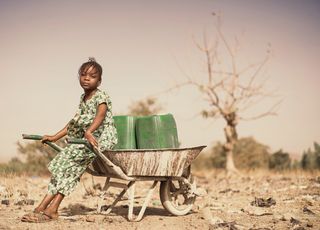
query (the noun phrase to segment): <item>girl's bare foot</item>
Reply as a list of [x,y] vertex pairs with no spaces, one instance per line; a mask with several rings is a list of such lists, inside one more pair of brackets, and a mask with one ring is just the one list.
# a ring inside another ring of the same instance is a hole
[[21,219],[22,222],[26,222],[37,223],[46,222],[58,219],[58,213],[48,214],[44,212],[40,211],[42,212],[37,213],[33,213],[24,215]]

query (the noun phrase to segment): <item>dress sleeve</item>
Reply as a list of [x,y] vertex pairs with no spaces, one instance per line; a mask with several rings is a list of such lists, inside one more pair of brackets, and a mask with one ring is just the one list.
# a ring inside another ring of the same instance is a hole
[[109,105],[109,97],[105,92],[101,91],[97,96],[96,101],[96,105],[99,105],[104,103],[105,104]]

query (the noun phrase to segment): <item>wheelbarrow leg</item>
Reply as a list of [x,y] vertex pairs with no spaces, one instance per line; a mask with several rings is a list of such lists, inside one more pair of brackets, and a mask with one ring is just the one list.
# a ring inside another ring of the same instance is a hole
[[110,177],[107,177],[103,188],[102,191],[104,191],[103,194],[99,195],[99,198],[97,204],[97,213],[101,213],[102,211],[102,204],[107,191],[110,186],[109,187]]
[[127,184],[127,188],[124,188],[122,191],[117,197],[114,201],[108,208],[105,213],[105,214],[109,214],[110,213],[112,209],[123,196],[132,185],[134,185],[135,182],[134,181],[130,181],[128,185]]
[[135,217],[134,219],[133,214],[134,196],[134,187],[135,186],[131,187],[129,194],[129,204],[128,217],[129,221],[139,221],[141,220],[143,216],[147,206],[150,200],[156,185],[157,185],[158,181],[154,181],[148,192],[142,207],[141,208],[139,213],[136,219]]
[[[123,196],[132,185],[134,185],[135,181],[130,181],[127,185],[115,182],[110,182],[110,180],[108,177],[106,182],[107,184],[108,182],[108,186],[106,183],[105,187],[105,193],[107,189],[112,186],[115,187],[120,187],[124,189],[121,192],[114,201],[107,209],[106,211],[103,211],[104,214],[109,214],[112,210],[112,209]],[[102,210],[101,211],[102,205],[100,204],[98,204],[98,208],[97,211],[98,213],[102,213]]]

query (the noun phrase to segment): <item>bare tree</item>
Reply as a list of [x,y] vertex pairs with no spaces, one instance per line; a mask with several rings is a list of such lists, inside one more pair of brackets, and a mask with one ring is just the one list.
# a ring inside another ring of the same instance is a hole
[[217,20],[215,24],[215,30],[217,37],[210,44],[205,32],[201,44],[194,40],[195,44],[205,58],[205,73],[204,78],[191,76],[184,71],[185,81],[174,85],[169,91],[189,85],[194,86],[204,96],[204,100],[208,101],[208,108],[201,112],[202,116],[206,118],[223,118],[226,123],[224,129],[225,139],[224,148],[227,160],[226,167],[228,173],[238,172],[234,164],[233,157],[233,151],[235,143],[238,139],[237,126],[241,120],[252,120],[261,118],[270,115],[276,115],[276,109],[280,102],[275,103],[268,109],[263,112],[250,117],[246,116],[249,109],[259,104],[268,97],[276,95],[265,92],[265,85],[266,81],[262,81],[260,77],[262,70],[270,58],[270,50],[267,50],[266,54],[262,61],[240,68],[237,55],[239,50],[239,43],[236,38],[233,46],[226,38],[221,28],[220,16],[216,16]]

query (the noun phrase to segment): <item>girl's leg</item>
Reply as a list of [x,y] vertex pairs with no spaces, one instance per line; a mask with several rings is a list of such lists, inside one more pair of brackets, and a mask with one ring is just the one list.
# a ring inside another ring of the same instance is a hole
[[38,212],[44,211],[55,197],[57,194],[54,195],[50,194],[46,194],[46,195],[41,202],[35,209],[35,210],[33,211]]
[[[54,195],[48,194],[47,193],[39,205],[34,209],[33,213],[29,213],[24,215],[21,219],[22,221],[26,221],[34,220],[36,214],[43,212],[49,205],[54,199],[57,194]],[[30,221],[32,222],[34,221]]]
[[60,193],[57,193],[54,197],[51,203],[50,204],[44,211],[45,214],[52,218],[57,218],[58,216],[58,209],[63,199],[64,199],[64,195]]

